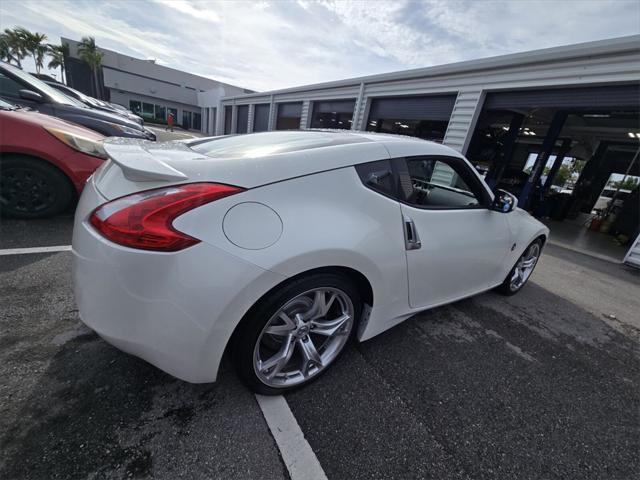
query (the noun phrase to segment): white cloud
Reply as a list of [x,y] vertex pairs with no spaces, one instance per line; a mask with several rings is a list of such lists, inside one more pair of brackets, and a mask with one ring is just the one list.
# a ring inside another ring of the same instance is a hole
[[58,36],[74,38],[92,34],[100,46],[142,58],[154,58],[161,64],[249,88],[263,90],[431,65],[597,39],[640,33],[640,3],[626,0],[581,0],[560,2],[539,0],[515,1],[398,0],[394,1],[313,1],[269,2],[168,0],[115,1],[95,2],[91,0],[28,1],[4,0],[0,3],[0,28],[18,25],[45,33],[55,42]]

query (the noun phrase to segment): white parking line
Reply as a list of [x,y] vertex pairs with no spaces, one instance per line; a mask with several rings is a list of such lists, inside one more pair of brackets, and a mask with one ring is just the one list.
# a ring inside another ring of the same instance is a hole
[[0,256],[9,255],[18,255],[40,253],[53,253],[57,252],[70,251],[72,247],[71,245],[65,245],[63,246],[35,247],[31,248],[25,248],[3,249],[0,250]]
[[284,397],[280,396],[266,396],[255,394],[256,398],[261,410],[279,449],[290,476],[291,480],[327,480],[326,475],[313,451],[304,436]]

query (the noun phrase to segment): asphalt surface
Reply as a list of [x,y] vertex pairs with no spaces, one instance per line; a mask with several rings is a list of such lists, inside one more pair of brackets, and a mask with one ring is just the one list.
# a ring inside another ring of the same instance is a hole
[[[632,479],[640,469],[640,375],[639,348],[640,277],[635,270],[548,245],[530,283],[515,297],[503,297],[491,292],[419,315],[363,344],[351,345],[340,360],[315,383],[285,398],[329,479],[433,478],[438,479]],[[226,362],[217,384],[193,385],[178,381],[140,360],[112,348],[80,323],[70,287],[71,253],[0,256],[0,479],[153,478],[288,479],[288,473],[253,395],[241,385],[230,365]],[[72,217],[68,215],[53,219],[27,222],[0,221],[0,249],[70,244]]]

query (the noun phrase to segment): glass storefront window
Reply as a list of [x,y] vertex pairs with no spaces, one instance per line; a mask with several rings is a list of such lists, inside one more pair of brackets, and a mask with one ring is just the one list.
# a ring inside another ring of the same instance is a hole
[[139,101],[134,100],[130,100],[129,103],[129,107],[132,112],[138,115],[140,115],[142,110],[142,103]]
[[145,118],[153,118],[154,116],[154,104],[143,102],[142,105],[142,116]]
[[166,107],[159,105],[155,105],[155,117],[154,115],[155,120],[162,122],[165,122],[167,113],[166,111]]
[[192,115],[192,128],[196,130],[201,130],[201,113],[195,113],[195,111]]
[[182,122],[182,127],[185,129],[191,129],[192,127],[192,112],[184,110],[183,109]]

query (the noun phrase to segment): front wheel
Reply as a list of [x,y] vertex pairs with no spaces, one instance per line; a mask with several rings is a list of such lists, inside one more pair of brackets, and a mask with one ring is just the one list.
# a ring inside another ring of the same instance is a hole
[[259,303],[247,319],[241,331],[234,348],[234,362],[241,377],[253,391],[264,394],[280,394],[309,383],[317,378],[337,359],[344,349],[353,331],[361,310],[360,296],[349,280],[341,275],[330,273],[322,273],[304,277],[284,286]]
[[513,295],[519,291],[526,283],[531,275],[538,261],[541,251],[542,245],[542,241],[538,239],[531,243],[518,260],[501,285],[496,290],[505,295]]

